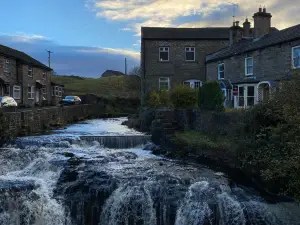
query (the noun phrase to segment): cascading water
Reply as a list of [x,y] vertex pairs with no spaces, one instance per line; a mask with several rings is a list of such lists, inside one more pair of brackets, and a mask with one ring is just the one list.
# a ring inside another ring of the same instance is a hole
[[[260,197],[256,193],[237,186],[233,187],[228,184],[227,178],[218,173],[198,165],[184,165],[180,163],[155,156],[136,145],[143,144],[148,137],[143,138],[142,134],[120,125],[123,119],[115,120],[95,120],[80,124],[71,126],[66,129],[57,131],[53,135],[20,138],[12,145],[0,150],[0,224],[7,225],[177,225],[200,225],[204,224],[215,225],[300,225],[300,207],[295,203],[288,203],[268,204]],[[94,136],[101,137],[99,143],[96,138],[80,140],[81,136]],[[111,136],[129,136],[139,134],[138,141],[132,137],[116,138]],[[110,144],[117,148],[108,148]],[[127,149],[115,149],[122,146]]]

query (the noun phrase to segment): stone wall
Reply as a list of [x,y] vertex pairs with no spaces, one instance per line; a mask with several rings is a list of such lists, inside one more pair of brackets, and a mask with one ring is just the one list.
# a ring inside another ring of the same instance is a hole
[[92,105],[79,105],[59,107],[49,107],[28,109],[18,110],[16,108],[14,112],[4,112],[5,120],[9,125],[9,131],[12,136],[25,135],[39,133],[46,130],[51,128],[51,126],[59,126],[74,122],[88,118],[93,117],[101,117],[105,112],[105,108],[103,104],[96,104]]

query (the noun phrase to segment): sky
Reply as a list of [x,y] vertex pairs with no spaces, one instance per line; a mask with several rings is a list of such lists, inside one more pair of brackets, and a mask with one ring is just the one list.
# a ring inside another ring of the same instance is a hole
[[298,24],[300,20],[299,8],[300,0],[231,0],[227,1],[219,0],[87,0],[0,0],[1,8],[0,19],[1,23],[0,32],[0,43],[25,52],[45,64],[49,63],[47,50],[52,50],[51,61],[51,66],[58,75],[76,75],[88,77],[100,77],[103,72],[108,69],[118,70],[124,72],[125,57],[127,58],[128,70],[139,65],[140,53],[140,32],[141,26],[176,27],[229,27],[232,23],[232,16],[235,15],[236,20],[243,22],[247,16],[250,20],[253,14],[257,11],[259,6],[266,6],[268,12],[273,13],[272,26],[282,29]]

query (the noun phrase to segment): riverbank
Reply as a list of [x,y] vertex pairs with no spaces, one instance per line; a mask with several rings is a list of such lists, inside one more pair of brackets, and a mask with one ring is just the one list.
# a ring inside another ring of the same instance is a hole
[[[128,117],[129,121],[125,123],[130,127],[148,132],[152,135],[153,142],[160,146],[160,150],[155,150],[155,154],[162,154],[168,157],[204,164],[212,168],[217,168],[228,174],[236,180],[248,186],[252,186],[265,196],[276,201],[290,201],[292,198],[280,196],[290,196],[299,200],[299,191],[297,177],[293,177],[295,174],[297,164],[296,158],[292,161],[293,158],[287,158],[288,153],[284,154],[277,151],[275,146],[271,147],[269,143],[280,146],[284,146],[284,143],[277,142],[279,138],[270,140],[264,135],[266,124],[274,124],[274,121],[262,113],[268,111],[262,106],[257,107],[262,107],[251,110],[234,111],[226,113],[222,112],[218,113],[198,110],[150,109],[143,108],[138,115]],[[285,175],[286,170],[280,170],[290,164],[295,170],[290,170],[290,174]],[[272,167],[275,160],[279,163],[276,168]],[[271,173],[272,168],[279,173]],[[283,157],[278,158],[279,154]]]

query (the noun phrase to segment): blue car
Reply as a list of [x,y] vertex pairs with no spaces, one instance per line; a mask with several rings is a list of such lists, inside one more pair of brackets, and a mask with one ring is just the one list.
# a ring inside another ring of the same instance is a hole
[[77,96],[66,96],[62,101],[62,103],[67,104],[79,104],[81,103],[81,99]]

